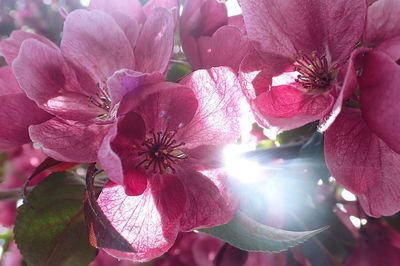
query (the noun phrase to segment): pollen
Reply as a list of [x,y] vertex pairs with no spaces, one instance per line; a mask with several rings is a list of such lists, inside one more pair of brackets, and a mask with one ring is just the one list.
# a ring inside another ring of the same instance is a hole
[[174,138],[177,132],[173,130],[166,131],[160,131],[156,134],[155,132],[150,132],[150,137],[146,138],[139,149],[138,155],[143,157],[143,160],[138,163],[136,167],[142,166],[146,169],[150,169],[154,173],[159,173],[170,172],[175,173],[176,169],[174,167],[178,162],[188,158],[188,157],[181,148],[186,144],[184,142],[178,143]]
[[329,69],[328,62],[325,55],[318,56],[316,51],[311,53],[311,56],[306,55],[300,51],[297,55],[295,60],[294,67],[299,74],[296,79],[296,80],[303,88],[309,92],[316,92],[325,91],[330,85],[333,78],[331,73]]

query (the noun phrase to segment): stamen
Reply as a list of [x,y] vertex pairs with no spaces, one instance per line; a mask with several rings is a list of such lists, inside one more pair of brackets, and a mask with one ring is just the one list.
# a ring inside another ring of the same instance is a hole
[[174,138],[177,132],[172,130],[171,131],[157,132],[157,134],[153,131],[148,132],[151,137],[145,139],[145,141],[141,144],[141,148],[135,145],[134,148],[139,150],[138,151],[137,155],[145,157],[135,167],[139,167],[143,165],[145,169],[151,169],[153,173],[162,173],[168,171],[175,173],[176,169],[172,166],[179,162],[177,161],[183,160],[189,157],[179,148],[185,145],[184,141],[176,145],[177,142]]
[[90,96],[89,98],[89,102],[100,108],[104,109],[107,113],[110,111],[111,103],[111,101],[110,97],[107,92],[107,87],[105,83],[104,83],[102,87],[98,82],[96,85],[96,86],[98,89],[98,91],[95,96]]
[[332,74],[330,70],[329,72],[328,62],[325,56],[326,55],[318,56],[316,51],[312,52],[310,56],[306,55],[300,51],[295,59],[294,68],[299,74],[295,80],[302,85],[303,88],[310,92],[319,91],[324,91],[329,87],[332,80]]

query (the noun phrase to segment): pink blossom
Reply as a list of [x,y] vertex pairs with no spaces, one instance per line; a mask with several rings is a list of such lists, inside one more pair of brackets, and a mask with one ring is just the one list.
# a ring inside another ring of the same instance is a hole
[[1,264],[3,266],[18,266],[22,265],[23,261],[23,258],[19,251],[15,242],[13,240],[9,245],[7,251],[2,255]]
[[180,23],[180,31],[183,50],[193,69],[208,68],[218,66],[228,66],[237,71],[240,63],[250,48],[245,32],[243,20],[242,16],[227,17],[227,9],[224,3],[216,0],[189,0],[185,2]]
[[359,266],[378,265],[393,266],[397,265],[400,259],[400,234],[386,223],[381,221],[374,221],[370,221],[362,228],[361,235],[357,242],[355,247],[345,261],[344,266]]
[[319,1],[291,0],[278,1],[266,0],[259,1],[253,0],[242,0],[241,4],[243,11],[243,15],[249,39],[253,42],[255,51],[247,56],[242,62],[240,69],[242,83],[258,122],[267,128],[279,132],[295,128],[316,120],[324,119],[332,113],[331,121],[339,111],[342,104],[342,99],[347,97],[342,92],[355,85],[348,81],[354,79],[356,74],[351,69],[351,64],[347,64],[351,53],[361,39],[364,28],[367,9],[366,1],[362,0]]
[[363,43],[371,48],[363,48],[363,56],[358,56],[358,60],[362,62],[360,66],[362,75],[358,78],[358,91],[352,90],[353,109],[347,109],[326,133],[325,144],[325,153],[328,166],[333,176],[347,189],[359,196],[360,203],[367,214],[373,216],[391,215],[400,210],[400,183],[396,180],[400,173],[400,147],[398,141],[400,126],[397,116],[400,110],[397,103],[400,98],[398,87],[400,80],[400,67],[396,62],[400,57],[398,50],[400,43],[398,21],[397,15],[400,10],[400,5],[397,1],[381,0],[372,4],[368,9],[368,18],[365,39]]
[[99,161],[112,182],[104,188],[98,199],[98,204],[115,229],[131,244],[136,253],[128,253],[109,249],[105,251],[117,258],[144,261],[160,256],[171,247],[180,231],[190,231],[197,228],[210,227],[225,223],[231,219],[236,208],[236,201],[232,200],[225,174],[221,169],[221,147],[236,140],[239,135],[238,120],[240,115],[238,104],[242,96],[234,73],[227,68],[215,68],[195,72],[178,84],[162,82],[137,86],[136,73],[128,70],[116,73],[113,78],[113,88],[120,86],[129,87],[130,92],[123,100],[119,109],[120,115],[105,138],[99,152]]
[[107,2],[103,1],[92,1],[92,11],[76,10],[66,16],[61,47],[57,47],[45,38],[19,31],[0,44],[0,51],[13,67],[13,71],[23,91],[41,108],[55,117],[41,124],[29,126],[29,134],[33,142],[39,144],[48,155],[60,161],[87,162],[95,162],[100,143],[115,118],[115,107],[125,92],[109,92],[107,80],[116,71],[123,68],[134,69],[150,75],[159,80],[165,71],[172,52],[174,25],[174,15],[167,9],[159,7],[147,10],[147,15],[139,8],[139,14],[135,11],[138,3],[132,0]]

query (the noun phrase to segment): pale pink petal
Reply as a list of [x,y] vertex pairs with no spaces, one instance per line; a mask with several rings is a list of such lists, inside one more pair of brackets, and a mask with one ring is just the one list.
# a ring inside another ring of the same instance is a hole
[[366,29],[364,37],[365,42],[370,46],[375,47],[379,50],[388,53],[396,62],[400,57],[400,18],[398,14],[400,13],[400,2],[396,0],[379,0],[372,4],[368,9],[368,13]]
[[[250,50],[250,44],[248,40],[243,35],[239,28],[232,26],[225,26],[218,29],[211,37],[203,36],[198,39],[198,44],[201,61],[201,68],[209,68],[219,66],[228,66],[232,68],[236,71],[238,71],[240,63],[245,56]],[[231,41],[226,42],[227,38]]]
[[11,65],[14,60],[18,55],[21,46],[23,42],[24,41],[28,39],[34,39],[41,42],[46,45],[52,48],[56,48],[57,46],[49,40],[46,38],[40,35],[20,30],[16,30],[18,31],[13,31],[11,35],[8,39],[2,40],[0,43],[0,55],[4,56],[8,64]]
[[399,121],[400,107],[399,103],[400,95],[400,66],[395,63],[389,56],[381,52],[373,52],[366,55],[364,63],[363,73],[360,79],[360,88],[361,92],[360,99],[362,115],[369,128],[383,140],[390,147],[399,153],[400,149],[399,135],[400,129],[400,119]]
[[35,144],[39,145],[48,156],[60,161],[85,163],[94,162],[97,160],[97,154],[102,140],[110,126],[106,125],[87,124],[73,121],[62,120],[57,118],[52,119],[39,125],[31,126],[29,129],[29,133],[32,140]]
[[89,10],[101,10],[110,14],[112,14],[115,12],[120,12],[129,18],[134,19],[141,24],[145,20],[145,16],[141,4],[139,0],[112,0],[114,1],[106,0],[90,0]]
[[22,92],[16,80],[12,70],[10,66],[5,66],[0,68],[0,96],[5,95],[18,93]]
[[29,126],[42,123],[52,117],[52,116],[39,108],[34,102],[27,98],[24,93],[19,93],[17,94],[13,94],[0,96],[0,150],[3,150],[17,147],[23,144],[30,142],[28,131]]
[[[59,115],[63,117],[73,119],[87,111],[87,116],[92,116],[96,114],[96,109],[100,109],[89,103],[89,96],[84,96],[86,93],[79,84],[75,73],[65,61],[59,50],[51,48],[35,40],[26,40],[21,47],[20,55],[14,60],[13,69],[16,77],[22,89],[28,97],[35,101],[40,107],[55,115]],[[76,100],[76,105],[86,107],[81,110],[77,109],[73,112],[69,112],[70,108],[66,105]]]
[[172,13],[165,9],[161,8],[155,8],[151,13],[144,24],[137,43],[135,51],[136,63],[136,70],[146,73],[157,72],[164,73],[167,69],[170,58],[171,58],[174,40],[174,21]]
[[115,12],[111,14],[111,15],[123,31],[129,42],[131,46],[132,51],[134,50],[139,36],[140,30],[140,28],[137,21],[119,12]]
[[203,144],[208,145],[221,145],[233,142],[239,137],[239,119],[241,115],[241,111],[240,107],[243,102],[244,105],[244,98],[237,80],[235,73],[228,67],[219,67],[206,70],[200,70],[196,71],[184,79],[181,83],[191,88],[194,92],[198,101],[198,106],[197,111],[191,122],[179,132],[181,139],[186,142],[186,148],[193,148]]
[[132,246],[136,252],[134,253],[126,253],[108,249],[106,252],[120,259],[127,259],[139,261],[147,261],[159,256],[166,252],[173,244],[179,231],[179,223],[185,202],[183,186],[177,179],[171,176],[165,176],[154,179],[152,184],[141,196],[126,196],[123,186],[116,186],[104,188],[98,199],[98,203],[106,216],[114,227]]
[[147,175],[137,171],[135,167],[138,163],[137,159],[137,150],[134,149],[134,146],[143,141],[146,133],[143,119],[134,112],[131,112],[119,118],[116,124],[115,122],[105,137],[99,151],[99,161],[104,169],[108,174],[108,178],[117,184],[124,185],[127,194],[132,196],[142,194],[147,187]]
[[342,110],[336,120],[326,132],[325,137],[325,156],[328,167],[332,175],[336,178],[337,182],[350,191],[358,195],[364,210],[368,215],[377,217],[383,215],[391,215],[400,210],[400,183],[398,177],[400,173],[400,155],[391,150],[384,142],[371,132],[362,118],[359,110],[346,108]]
[[61,49],[64,56],[71,62],[79,68],[89,73],[93,80],[97,82],[103,82],[117,70],[124,68],[133,68],[135,64],[133,52],[129,42],[125,34],[119,26],[111,16],[101,11],[93,11],[77,10],[70,13],[66,19],[64,26],[64,30],[61,45]]
[[362,0],[351,1],[343,0],[333,1],[329,0],[317,1],[295,0],[284,0],[280,1],[268,0],[242,0],[241,4],[249,38],[257,42],[257,49],[262,52],[264,57],[267,58],[271,55],[277,54],[282,55],[288,58],[292,58],[301,48],[306,54],[316,50],[320,54],[324,54],[328,53],[333,62],[340,62],[348,57],[351,51],[363,33],[366,16],[366,1]]
[[141,94],[144,86],[164,81],[164,76],[160,73],[145,73],[124,69],[121,70],[116,72],[111,76],[107,82],[109,93],[111,100],[111,111],[117,103],[118,104],[125,95],[131,92],[138,91],[137,94]]
[[224,180],[226,177],[222,172],[214,171],[208,171],[203,174],[188,169],[184,172],[180,172],[179,177],[184,185],[186,192],[186,206],[184,214],[181,221],[182,231],[190,231],[197,228],[211,227],[227,223],[233,216],[237,207],[237,201],[233,200],[233,197],[227,193],[228,188]]

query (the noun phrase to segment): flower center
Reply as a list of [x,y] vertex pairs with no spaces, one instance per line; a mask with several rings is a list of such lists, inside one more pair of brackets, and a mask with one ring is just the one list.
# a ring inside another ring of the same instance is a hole
[[325,55],[320,56],[319,57],[315,51],[311,53],[311,56],[308,56],[301,52],[298,53],[294,64],[295,69],[299,74],[296,79],[296,82],[300,83],[303,88],[310,92],[317,91],[323,91],[328,88],[332,80],[332,76],[328,66],[328,62]]
[[139,150],[138,155],[143,157],[143,160],[137,164],[136,168],[143,165],[145,169],[152,169],[153,173],[162,173],[169,170],[175,173],[175,168],[172,166],[178,162],[178,161],[186,159],[188,156],[179,148],[186,144],[183,142],[176,144],[177,141],[174,138],[176,131],[169,130],[171,131],[158,132],[156,135],[154,132],[150,132],[151,137],[145,139],[145,141],[140,145],[142,146]]
[[107,113],[110,111],[111,101],[110,97],[107,91],[107,87],[105,84],[102,86],[98,83],[97,82],[96,86],[98,89],[98,91],[95,96],[90,96],[89,98],[89,102],[100,108],[104,109]]

